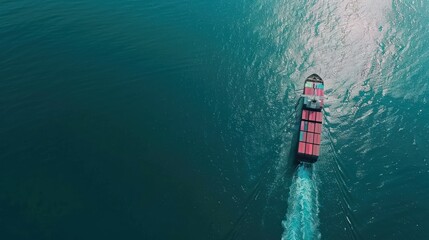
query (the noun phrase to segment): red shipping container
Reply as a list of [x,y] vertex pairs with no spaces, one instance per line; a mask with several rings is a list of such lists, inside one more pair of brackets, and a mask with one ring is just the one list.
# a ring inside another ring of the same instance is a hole
[[303,153],[304,155],[305,151],[305,143],[303,142],[299,142],[298,151],[298,153]]
[[314,95],[314,89],[312,88],[306,88],[308,87],[304,88],[304,94],[307,95]]
[[321,133],[322,125],[321,123],[315,123],[315,131],[313,132],[318,133],[320,134]]
[[318,145],[313,145],[313,153],[312,154],[316,156],[319,156],[320,146]]
[[303,121],[301,121],[301,125],[300,130],[303,131],[304,131],[305,127],[305,122]]
[[310,132],[314,132],[315,128],[314,130],[315,126],[315,123],[311,122],[308,122],[308,130],[306,131]]
[[313,138],[313,143],[316,144],[320,145],[321,141],[321,135],[316,133],[313,135],[314,140]]
[[313,135],[315,134],[311,133],[307,133],[306,136],[306,142],[311,143],[313,143],[314,139],[313,141]]
[[309,119],[307,120],[312,121],[316,121],[316,112],[312,111],[309,111]]
[[308,120],[308,110],[303,110],[302,113],[302,119],[304,120]]
[[322,112],[316,112],[316,121],[318,122],[322,122]]
[[305,153],[309,155],[312,155],[313,149],[313,144],[308,143],[306,144],[305,145]]

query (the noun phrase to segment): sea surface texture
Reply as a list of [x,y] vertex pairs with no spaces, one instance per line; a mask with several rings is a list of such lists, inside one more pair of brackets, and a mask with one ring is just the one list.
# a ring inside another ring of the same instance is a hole
[[[288,0],[31,0],[1,0],[0,5],[0,239],[8,240],[81,239],[204,239],[209,240],[226,239],[429,239],[429,1],[388,0]],[[326,100],[320,160],[309,170],[294,164],[292,139],[297,130],[294,109],[306,77],[315,72],[324,79]]]

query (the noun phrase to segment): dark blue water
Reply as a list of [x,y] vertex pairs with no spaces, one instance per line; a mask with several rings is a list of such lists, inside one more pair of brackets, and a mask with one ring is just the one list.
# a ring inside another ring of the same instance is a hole
[[[51,1],[1,1],[0,21],[0,239],[334,239],[429,239],[429,82],[429,1],[306,1],[193,1],[189,0],[139,1]],[[290,157],[291,143],[295,129],[294,107],[305,77],[315,72],[325,80],[326,102],[321,157],[310,171],[294,166]]]

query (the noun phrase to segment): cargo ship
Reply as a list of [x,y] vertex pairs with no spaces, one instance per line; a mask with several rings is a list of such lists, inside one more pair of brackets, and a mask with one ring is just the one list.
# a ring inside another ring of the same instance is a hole
[[298,162],[313,163],[319,159],[320,149],[323,117],[322,111],[324,103],[324,81],[316,74],[312,74],[305,80],[303,94],[300,100],[300,107],[297,111],[301,113],[299,119],[300,125],[298,137],[299,139],[297,149],[296,159]]

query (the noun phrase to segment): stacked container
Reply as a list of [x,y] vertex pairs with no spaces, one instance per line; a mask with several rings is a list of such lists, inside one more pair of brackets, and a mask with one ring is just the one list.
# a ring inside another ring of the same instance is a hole
[[323,115],[321,109],[323,106],[323,99],[321,99],[324,95],[324,86],[323,82],[313,82],[307,80],[304,87],[304,94],[307,97],[311,97],[318,96],[316,97],[320,102],[320,109],[316,109],[306,108],[304,104],[300,121],[299,141],[298,146],[298,155],[306,160],[310,159],[310,163],[316,161],[319,155],[320,151],[322,124]]

